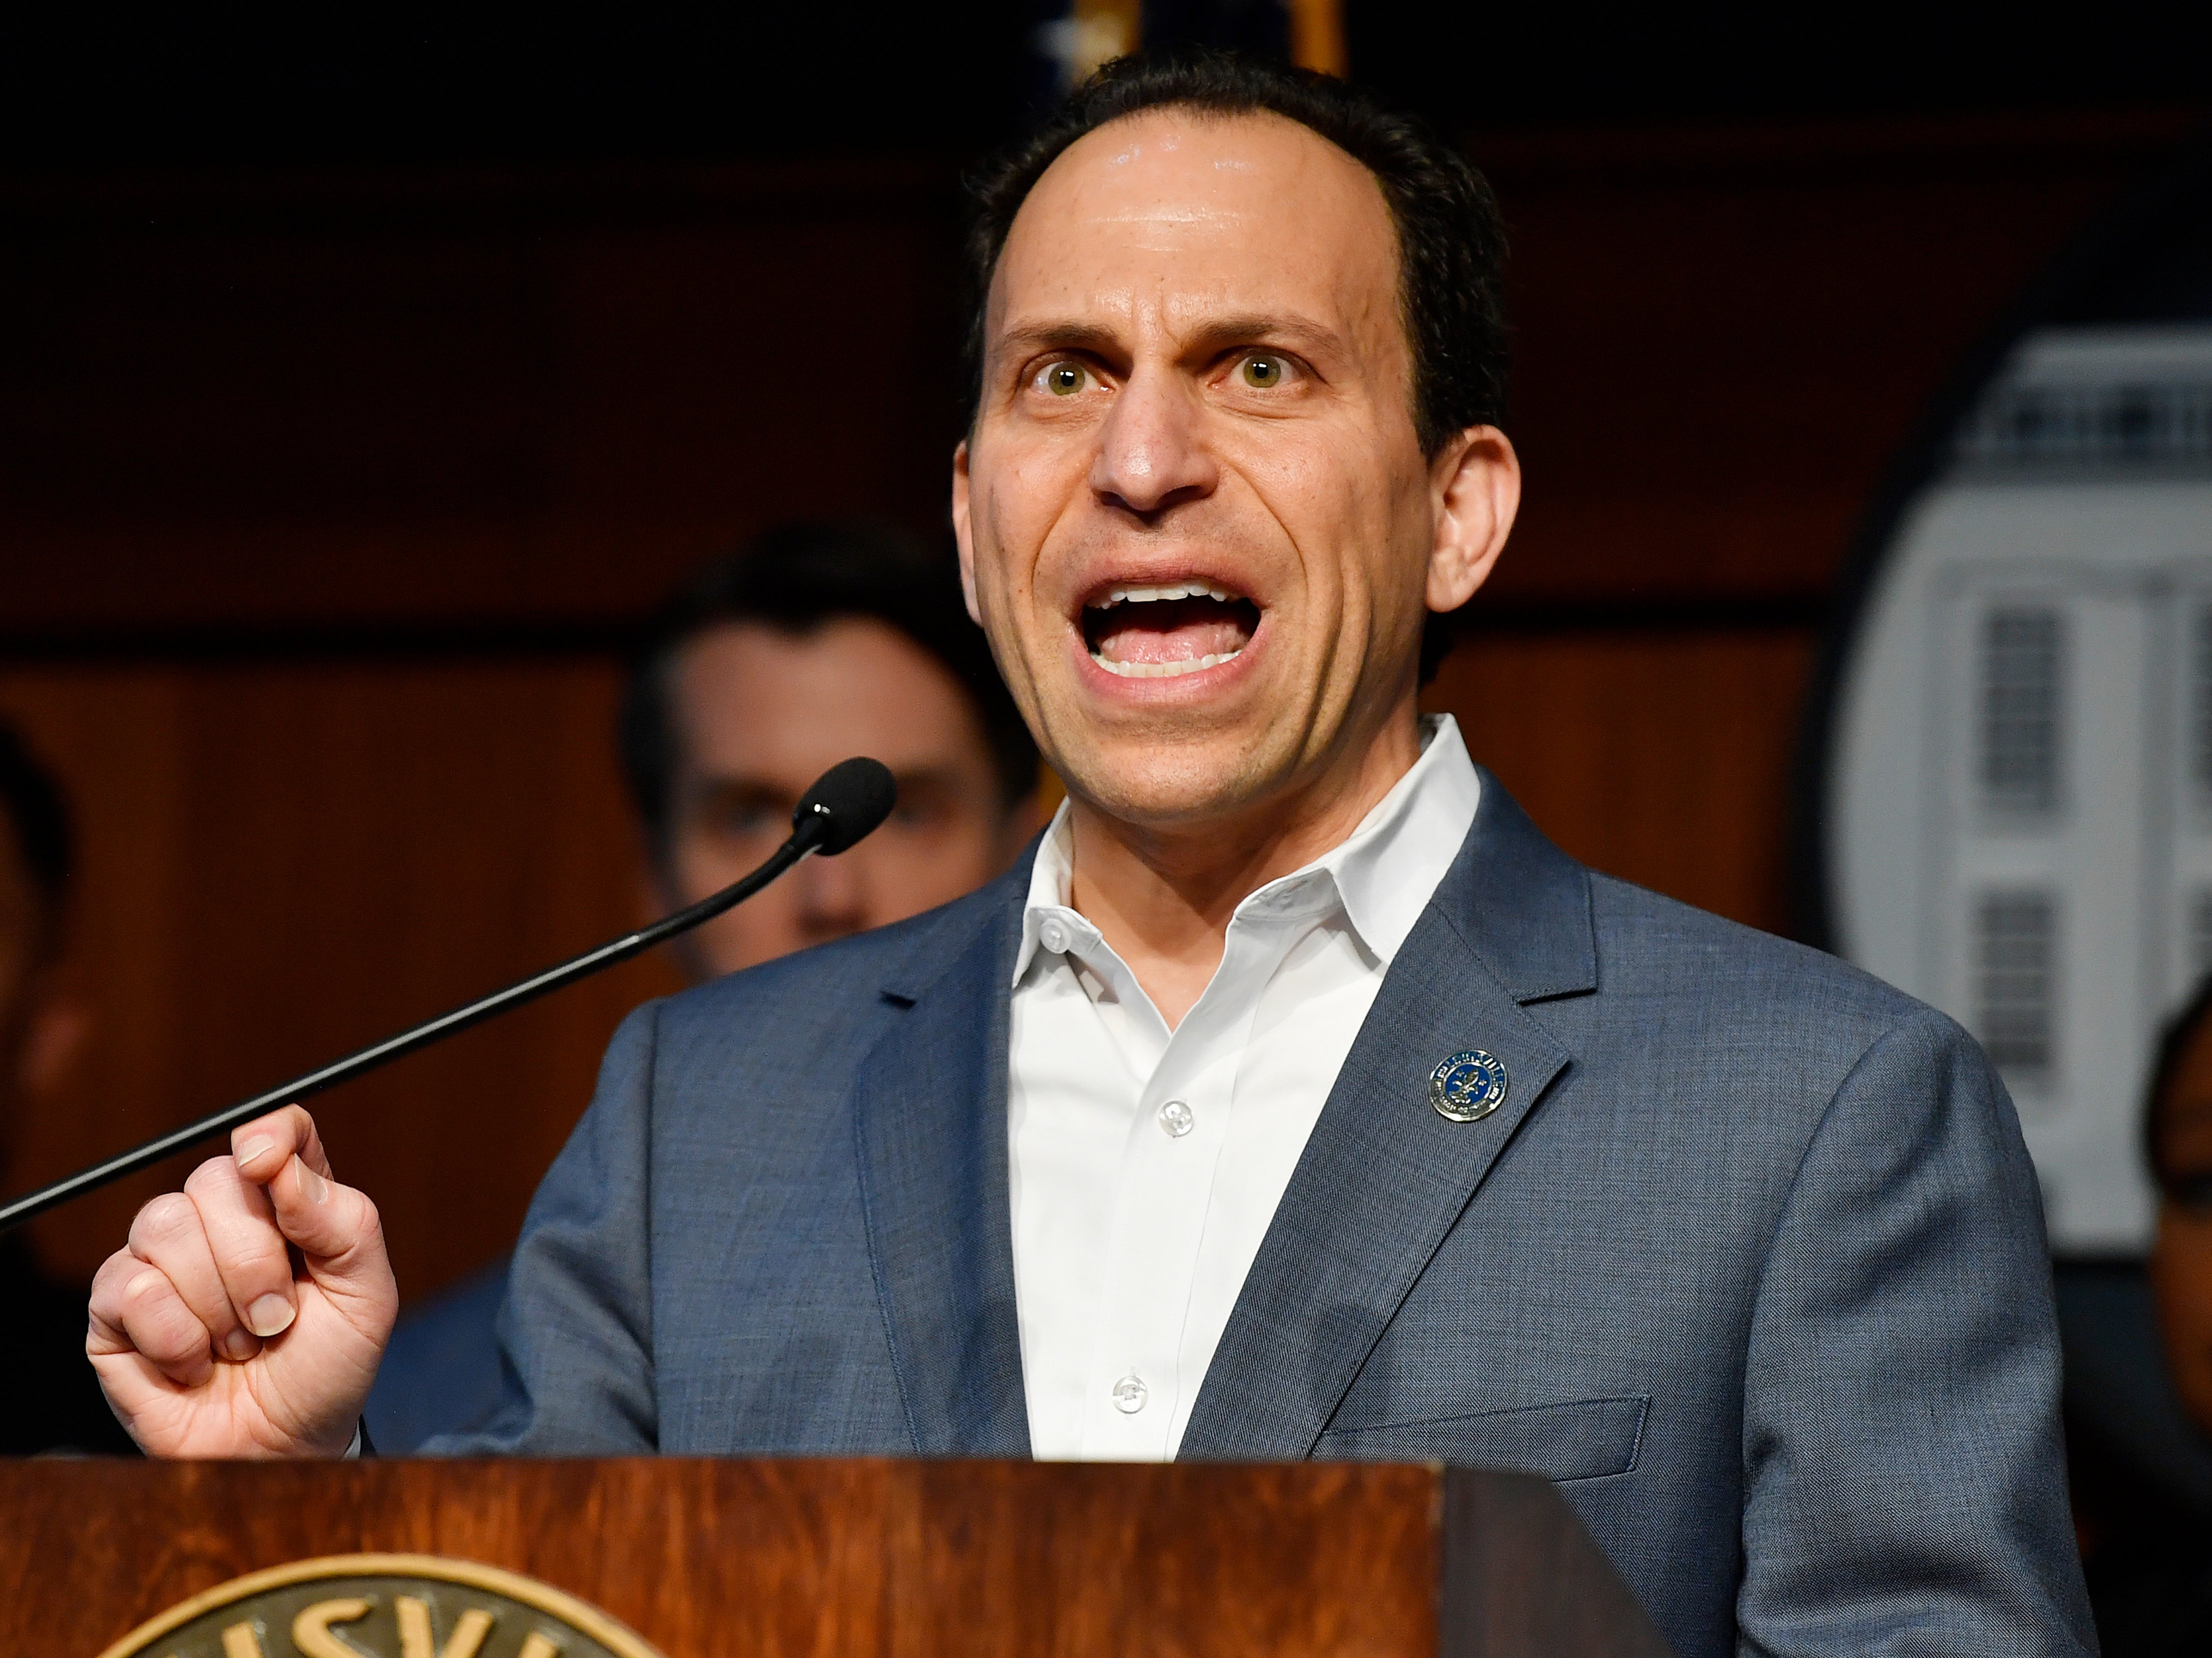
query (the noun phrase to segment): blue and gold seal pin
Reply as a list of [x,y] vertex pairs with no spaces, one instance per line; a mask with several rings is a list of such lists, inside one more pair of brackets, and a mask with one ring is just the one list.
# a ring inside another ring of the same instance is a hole
[[1437,1114],[1454,1122],[1470,1122],[1491,1114],[1505,1099],[1510,1081],[1504,1062],[1485,1050],[1473,1049],[1453,1054],[1436,1067],[1430,1080],[1430,1100]]

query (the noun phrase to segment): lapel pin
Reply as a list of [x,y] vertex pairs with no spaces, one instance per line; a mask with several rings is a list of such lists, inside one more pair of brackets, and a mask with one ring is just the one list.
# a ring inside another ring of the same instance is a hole
[[1437,1066],[1430,1078],[1429,1097],[1434,1108],[1441,1116],[1455,1122],[1472,1122],[1492,1114],[1505,1099],[1510,1081],[1504,1062],[1485,1050],[1471,1049],[1453,1054]]

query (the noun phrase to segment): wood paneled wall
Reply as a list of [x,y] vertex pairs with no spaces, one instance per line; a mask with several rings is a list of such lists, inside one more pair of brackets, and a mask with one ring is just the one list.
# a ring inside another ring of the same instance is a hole
[[[945,458],[958,426],[952,179],[947,167],[861,166],[532,179],[195,180],[0,190],[0,701],[68,780],[87,838],[72,973],[96,1008],[96,1038],[70,1087],[27,1127],[12,1187],[59,1173],[622,929],[635,917],[634,852],[610,752],[614,636],[689,564],[733,537],[789,514],[873,513],[927,531],[942,524]],[[1530,490],[1522,531],[1431,696],[1556,839],[1595,865],[1759,926],[1783,927],[1784,780],[1817,620],[1855,515],[1921,404],[2002,301],[2097,205],[2159,161],[2179,124],[2111,119],[2075,124],[1480,142],[1516,236],[1516,415]],[[416,1058],[321,1105],[338,1167],[378,1195],[408,1295],[433,1291],[501,1248],[588,1094],[599,1049],[624,1009],[673,981],[645,962]],[[58,1268],[86,1273],[175,1166],[42,1222],[38,1241]]]
[[0,590],[0,634],[26,642],[299,629],[456,631],[601,623],[641,612],[709,549],[793,514],[881,514],[921,527],[942,521],[957,409],[957,180],[944,166],[901,163],[517,177],[197,180],[0,189],[0,517],[11,578]]
[[1696,905],[1771,931],[1784,931],[1785,779],[1813,642],[1803,629],[1688,629],[1672,635],[1637,633],[1477,634],[1448,659],[1425,701],[1455,714],[1472,750],[1555,840],[1580,860]]
[[[542,662],[47,668],[0,672],[0,704],[69,782],[82,825],[82,877],[70,975],[95,1012],[91,1042],[64,1096],[22,1125],[17,1184],[52,1176],[332,1058],[635,924],[635,847],[609,748],[616,673],[603,661]],[[332,1094],[315,1105],[339,1172],[377,1197],[406,1291],[429,1291],[499,1251],[588,1096],[599,1050],[627,1008],[676,984],[665,963],[634,962]],[[188,1173],[200,1153],[179,1158],[39,1223],[40,1242],[54,1266],[85,1276],[123,1236],[137,1203]]]
[[1868,495],[1923,404],[2014,293],[2115,195],[2158,166],[2186,125],[2167,118],[1885,125],[1473,142],[1472,152],[1493,179],[1513,238],[1507,301],[1516,328],[1512,428],[1528,472],[1524,517],[1486,604],[1586,610],[1594,604],[1647,614],[1653,604],[1820,604]]

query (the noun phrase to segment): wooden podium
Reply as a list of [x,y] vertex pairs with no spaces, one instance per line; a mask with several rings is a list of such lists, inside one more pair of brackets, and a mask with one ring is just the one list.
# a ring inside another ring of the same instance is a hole
[[[1542,1479],[1416,1465],[1118,1466],[947,1461],[659,1460],[270,1465],[46,1461],[0,1464],[0,1648],[53,1658],[141,1652],[153,1658],[570,1658],[653,1651],[668,1658],[857,1655],[902,1658],[1167,1658],[1170,1655],[1404,1655],[1406,1658],[1645,1658],[1668,1649],[1556,1491]],[[295,1582],[340,1566],[270,1570],[312,1558],[372,1554],[442,1557],[459,1586],[407,1587],[422,1562],[355,1563],[358,1582]],[[520,1585],[492,1567],[574,1597],[623,1629],[521,1609]],[[257,1572],[276,1585],[255,1603],[222,1586]],[[168,1623],[132,1644],[124,1637],[167,1612]]]

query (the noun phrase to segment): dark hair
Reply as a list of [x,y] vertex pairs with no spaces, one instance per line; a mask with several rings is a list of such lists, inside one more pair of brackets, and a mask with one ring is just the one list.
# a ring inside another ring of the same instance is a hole
[[[1486,181],[1464,157],[1415,118],[1384,108],[1371,94],[1344,81],[1274,61],[1218,52],[1188,50],[1121,58],[1107,64],[1070,94],[1031,137],[984,170],[970,185],[975,211],[967,244],[969,307],[966,345],[972,418],[981,410],[988,290],[1019,206],[1053,161],[1079,138],[1112,121],[1152,108],[1182,107],[1218,115],[1273,113],[1305,126],[1364,166],[1378,181],[1396,230],[1401,264],[1401,305],[1411,352],[1414,428],[1424,454],[1433,458],[1453,435],[1472,426],[1502,422],[1507,408],[1508,333],[1500,292],[1506,242],[1494,198]],[[1445,618],[1431,614],[1424,632],[1420,678],[1430,679],[1451,642]]]
[[2187,1001],[2162,1028],[2145,1095],[2142,1125],[2143,1152],[2149,1174],[2162,1191],[2168,1185],[2161,1147],[2172,1089],[2189,1045],[2212,1015],[2212,974],[2209,974],[2197,987]]
[[669,682],[673,659],[687,641],[717,625],[749,623],[802,636],[840,618],[872,618],[896,629],[945,668],[965,692],[989,751],[1002,806],[1010,811],[1036,788],[1038,757],[1033,739],[999,675],[981,633],[967,615],[961,596],[957,564],[949,555],[933,556],[894,531],[867,524],[817,523],[780,525],[705,566],[673,594],[652,622],[632,659],[619,713],[618,746],[624,778],[655,856],[665,854],[674,782],[679,760]]
[[74,835],[67,802],[53,774],[34,756],[14,726],[0,720],[0,812],[3,811],[17,853],[45,911],[47,950],[58,944],[61,917],[74,869]]

